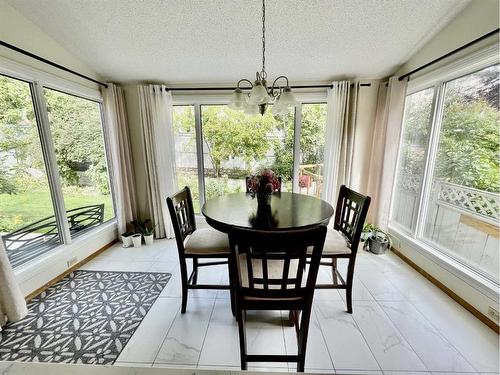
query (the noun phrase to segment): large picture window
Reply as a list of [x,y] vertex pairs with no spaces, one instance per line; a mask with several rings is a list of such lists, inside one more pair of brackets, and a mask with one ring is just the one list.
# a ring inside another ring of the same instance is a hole
[[[320,197],[322,192],[324,142],[324,132],[326,120],[326,103],[304,103],[292,111],[280,116],[273,115],[271,105],[264,115],[250,115],[229,109],[225,104],[174,105],[173,114],[175,139],[177,179],[178,189],[187,186],[191,188],[195,212],[199,213],[204,200],[226,194],[246,191],[245,177],[255,173],[264,168],[272,168],[282,179],[282,191],[297,192]],[[295,146],[297,129],[301,131],[299,148]],[[294,170],[298,175],[298,184],[294,186]]]
[[46,252],[61,243],[58,226],[55,217],[44,157],[40,140],[39,128],[33,107],[30,84],[0,75],[0,234],[5,244],[8,256],[13,266],[17,266]]
[[105,139],[101,119],[101,103],[5,76],[0,76],[0,234],[12,266],[17,267],[41,256],[57,246],[70,243],[72,239],[102,224],[115,216],[106,155]]
[[499,65],[495,64],[436,84],[425,90],[407,96],[397,178],[395,183],[392,207],[391,226],[408,231],[416,240],[421,241],[498,284],[499,279],[500,167],[500,146]]

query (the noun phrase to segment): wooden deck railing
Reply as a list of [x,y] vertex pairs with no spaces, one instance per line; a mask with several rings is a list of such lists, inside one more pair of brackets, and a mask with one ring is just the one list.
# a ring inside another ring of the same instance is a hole
[[307,164],[299,166],[299,187],[302,193],[304,188],[307,195],[312,195],[320,199],[321,195],[323,182],[323,163],[319,164]]

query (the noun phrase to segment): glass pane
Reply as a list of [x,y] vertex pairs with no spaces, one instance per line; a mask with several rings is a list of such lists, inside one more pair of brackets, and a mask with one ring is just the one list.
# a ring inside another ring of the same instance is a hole
[[6,77],[0,75],[0,234],[6,247],[8,256],[13,267],[17,266],[44,253],[60,243],[59,235],[54,213],[36,120],[33,107],[30,87],[28,83]]
[[449,254],[498,282],[499,262],[499,244],[498,237],[500,196],[499,195],[500,174],[499,143],[499,64],[451,81],[446,84],[443,115],[438,148],[426,218],[424,237],[436,247]]
[[[325,130],[327,106],[326,103],[318,103],[314,104],[302,104],[302,114],[300,138],[300,150],[299,181],[299,193],[310,195],[320,198],[321,196],[323,180],[323,168],[325,140]],[[289,146],[293,148],[293,139]]]
[[175,145],[176,172],[178,188],[181,189],[187,186],[190,188],[193,200],[194,209],[196,213],[200,213],[199,187],[197,170],[198,172],[195,125],[194,106],[174,106],[173,116],[174,122]]
[[205,195],[206,199],[234,192],[246,192],[245,177],[258,172],[265,167],[273,169],[282,179],[282,191],[292,191],[293,160],[293,134],[293,112],[281,117],[273,116],[269,107],[264,116],[248,115],[242,112],[234,111],[223,105],[207,105],[201,107],[204,157]]
[[49,120],[63,192],[64,201],[71,234],[74,237],[114,217],[114,208],[111,194],[104,140],[102,133],[100,103],[45,88],[44,93],[46,98]]
[[398,224],[401,228],[409,232],[415,229],[417,215],[419,206],[421,186],[423,177],[429,137],[431,127],[432,107],[434,88],[430,88],[407,96],[405,106],[402,134],[393,200],[392,204],[391,221]]

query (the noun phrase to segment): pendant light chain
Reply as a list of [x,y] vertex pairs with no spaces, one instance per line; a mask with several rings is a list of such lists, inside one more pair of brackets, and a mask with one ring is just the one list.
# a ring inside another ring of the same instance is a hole
[[265,0],[262,0],[262,66],[261,77],[264,81],[267,77],[267,74],[265,70]]
[[[265,23],[266,19],[266,13],[265,0],[262,0],[262,70],[256,73],[256,78],[254,82],[247,79],[239,79],[237,86],[233,93],[232,100],[228,107],[234,110],[242,110],[251,115],[259,114],[264,115],[269,104],[273,104],[272,108],[274,115],[283,115],[289,112],[293,107],[298,104],[293,94],[287,77],[283,75],[278,76],[269,88],[267,85],[266,58],[266,27]],[[250,84],[250,93],[244,93],[243,90],[248,89],[239,86],[244,82]],[[285,81],[285,85],[278,84],[278,81]]]

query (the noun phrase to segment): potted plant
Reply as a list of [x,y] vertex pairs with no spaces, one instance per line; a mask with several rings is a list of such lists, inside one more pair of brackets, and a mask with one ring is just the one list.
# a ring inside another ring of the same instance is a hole
[[138,233],[136,233],[132,235],[132,240],[134,248],[135,247],[141,247],[142,243],[142,234]]
[[132,246],[133,245],[132,240],[132,235],[135,233],[131,232],[126,232],[121,234],[122,247],[127,248]]
[[136,227],[136,232],[140,233],[144,237],[145,245],[149,245],[153,244],[154,232],[156,225],[149,219],[147,219],[143,221],[136,220],[131,223]]
[[387,232],[376,226],[372,224],[368,223],[364,226],[362,234],[361,239],[365,242],[364,249],[369,251],[375,254],[383,254],[391,247],[392,243],[391,237]]

